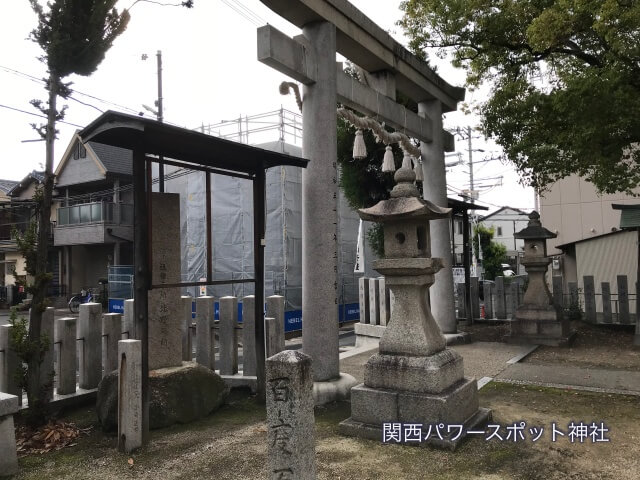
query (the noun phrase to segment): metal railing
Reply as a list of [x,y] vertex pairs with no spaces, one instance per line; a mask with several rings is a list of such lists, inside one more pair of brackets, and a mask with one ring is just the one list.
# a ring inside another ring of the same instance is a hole
[[109,202],[94,202],[64,207],[59,207],[57,213],[57,227],[63,226],[96,223],[105,223],[127,225],[133,225],[133,205],[129,204],[117,204]]

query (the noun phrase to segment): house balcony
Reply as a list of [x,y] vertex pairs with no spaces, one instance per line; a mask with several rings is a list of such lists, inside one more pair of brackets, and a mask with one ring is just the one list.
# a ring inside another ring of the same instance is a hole
[[121,241],[133,241],[133,204],[118,204],[107,202],[96,202],[57,208],[57,222],[54,230],[54,246],[62,246],[96,244],[111,244]]

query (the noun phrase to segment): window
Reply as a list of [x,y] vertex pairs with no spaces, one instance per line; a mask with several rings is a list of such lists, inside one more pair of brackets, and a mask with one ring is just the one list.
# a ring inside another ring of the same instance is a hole
[[502,227],[497,227],[496,235],[497,237],[501,237],[502,235]]
[[5,275],[9,276],[13,274],[16,269],[16,261],[7,261],[5,264]]
[[456,223],[456,233],[462,235],[463,233],[463,221],[461,220],[457,220]]
[[81,142],[77,142],[74,148],[73,155],[73,159],[78,160],[76,159],[82,158],[86,158],[86,149],[82,143]]

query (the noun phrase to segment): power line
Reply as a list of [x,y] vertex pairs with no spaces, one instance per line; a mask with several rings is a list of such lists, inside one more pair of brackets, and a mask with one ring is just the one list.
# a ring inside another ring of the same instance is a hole
[[[140,110],[138,110],[106,100],[101,98],[75,89],[71,89],[73,93],[91,98],[100,102],[117,107],[121,109],[127,110],[133,113],[138,114]],[[4,70],[8,73],[21,77],[23,77],[33,82],[45,85],[46,81],[43,79],[15,69],[1,65],[0,64],[0,69]],[[89,104],[85,104],[101,111],[103,111],[94,106]],[[80,103],[84,103],[82,102],[70,96],[71,98]]]
[[[13,107],[1,104],[0,103],[0,107],[15,111],[22,113],[47,119],[47,117],[46,116],[31,112],[26,111]],[[83,126],[61,120],[59,120],[55,123],[62,123],[77,127],[78,128],[84,128]]]
[[234,0],[221,0],[222,4],[223,3],[240,15],[255,26],[258,27],[263,25],[267,23],[250,9],[249,8]]

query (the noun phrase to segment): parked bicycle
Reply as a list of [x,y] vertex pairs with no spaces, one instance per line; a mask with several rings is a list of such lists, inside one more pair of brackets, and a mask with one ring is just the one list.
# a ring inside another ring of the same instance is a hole
[[81,290],[81,292],[76,294],[72,296],[68,303],[69,308],[72,313],[78,313],[80,304],[89,303],[95,301],[96,297],[91,288]]

